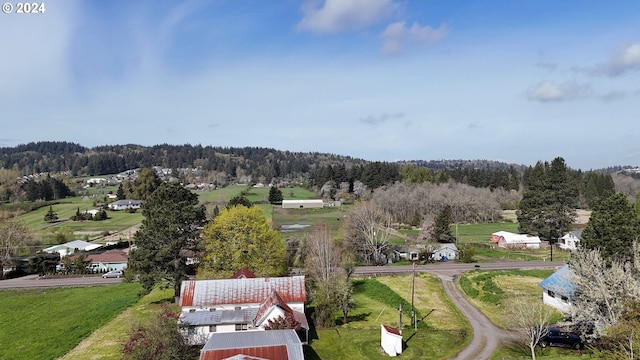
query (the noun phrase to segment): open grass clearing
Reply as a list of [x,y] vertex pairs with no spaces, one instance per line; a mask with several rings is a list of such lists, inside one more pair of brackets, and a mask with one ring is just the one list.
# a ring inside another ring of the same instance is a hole
[[[128,338],[130,330],[138,324],[143,324],[152,320],[155,314],[161,310],[161,304],[165,303],[170,304],[173,300],[173,290],[169,288],[164,289],[156,288],[149,294],[141,298],[138,302],[121,313],[109,323],[98,329],[65,355],[59,360],[93,360],[97,359],[106,360],[117,360],[121,358],[122,354],[122,349]],[[179,309],[175,304],[174,311]]]
[[137,292],[141,289],[139,284],[122,284],[116,285],[76,288],[65,288],[0,291],[0,325],[0,343],[2,348],[0,359],[12,360],[27,359],[55,359],[67,353],[95,330],[105,325],[138,300]]
[[518,233],[518,224],[510,222],[500,222],[496,223],[461,224],[452,224],[450,228],[452,236],[457,236],[458,242],[463,243],[490,243],[492,233],[499,231],[507,231],[515,233]]
[[289,230],[281,235],[286,238],[287,233],[296,234],[303,234],[312,231],[314,225],[323,224],[328,225],[334,233],[338,233],[344,221],[344,218],[347,212],[347,206],[319,208],[321,209],[284,209],[274,205],[272,216],[274,229],[281,231],[282,227],[288,225],[304,225],[298,229]]
[[[399,319],[398,304],[387,304],[400,296],[409,305],[410,301],[411,276],[397,276],[363,280],[355,280],[354,297],[356,308],[349,313],[349,324],[339,326],[335,329],[316,330],[317,339],[312,341],[311,348],[307,353],[309,359],[385,359],[389,357],[380,350],[380,325],[397,326]],[[412,328],[406,306],[403,316],[403,335],[406,345],[402,357],[412,359],[449,359],[466,345],[470,339],[470,326],[447,297],[440,281],[434,275],[422,274],[416,277],[415,305],[420,318],[417,332]],[[369,284],[365,286],[360,282],[378,282],[384,286]]]

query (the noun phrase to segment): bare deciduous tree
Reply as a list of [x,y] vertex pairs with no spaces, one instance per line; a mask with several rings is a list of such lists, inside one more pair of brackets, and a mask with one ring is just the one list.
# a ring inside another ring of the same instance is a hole
[[510,320],[515,331],[522,342],[527,345],[530,351],[532,360],[536,360],[535,348],[541,341],[548,331],[548,327],[551,317],[552,311],[540,301],[530,301],[527,299],[523,301],[515,300],[508,305]]
[[329,226],[324,225],[317,225],[314,230],[310,235],[306,243],[306,268],[309,275],[317,281],[322,282],[329,282],[337,275],[343,274],[342,263],[342,256],[340,247],[332,240]]
[[[31,237],[30,232],[24,222],[16,219],[8,219],[4,218],[0,220],[0,269],[2,269],[5,264],[9,262],[10,258],[17,253],[20,248],[24,246]],[[4,271],[0,275],[0,279],[4,277]]]
[[633,261],[624,263],[617,260],[608,260],[603,258],[598,250],[580,251],[573,256],[571,263],[572,274],[571,281],[577,287],[572,299],[573,303],[572,312],[574,321],[589,323],[595,325],[594,334],[590,335],[596,337],[601,335],[603,330],[616,325],[626,308],[625,304],[630,300],[640,300],[640,274],[639,270],[640,246],[635,241],[633,245]]
[[371,202],[359,202],[354,206],[346,217],[345,226],[345,240],[361,262],[369,264],[376,264],[380,265],[386,263],[386,258],[385,253],[389,247],[389,240],[391,236],[390,228],[391,224],[391,217],[380,208]]

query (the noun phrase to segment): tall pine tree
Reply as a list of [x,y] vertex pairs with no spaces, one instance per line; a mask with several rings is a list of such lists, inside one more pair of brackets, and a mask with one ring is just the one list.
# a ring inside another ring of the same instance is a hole
[[577,193],[576,188],[571,179],[563,158],[559,157],[553,160],[551,164],[538,162],[534,168],[529,170],[526,176],[526,186],[517,214],[520,231],[528,234],[535,235],[550,241],[556,240],[569,230],[575,218],[577,202]]

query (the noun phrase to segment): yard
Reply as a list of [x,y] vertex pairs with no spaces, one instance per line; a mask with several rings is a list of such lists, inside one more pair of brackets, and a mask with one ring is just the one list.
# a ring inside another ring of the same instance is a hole
[[421,273],[416,279],[415,304],[419,319],[417,332],[410,324],[411,276],[381,277],[374,279],[354,280],[354,299],[357,307],[349,314],[349,323],[332,329],[317,330],[317,339],[312,341],[308,359],[384,359],[389,357],[380,351],[380,324],[397,327],[399,319],[398,306],[401,298],[405,302],[403,322],[403,335],[406,347],[401,357],[412,359],[449,359],[470,341],[470,326],[447,297],[441,282],[436,276]]

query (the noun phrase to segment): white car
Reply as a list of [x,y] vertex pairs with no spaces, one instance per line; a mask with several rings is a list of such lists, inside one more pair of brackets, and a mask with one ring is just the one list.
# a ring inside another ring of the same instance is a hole
[[124,271],[122,270],[112,270],[102,275],[102,278],[120,278],[124,276]]

